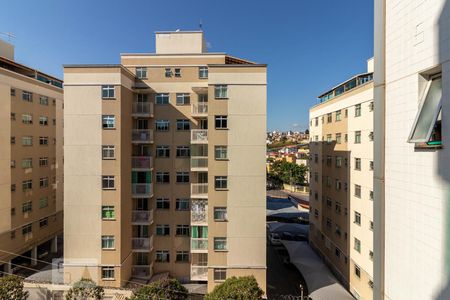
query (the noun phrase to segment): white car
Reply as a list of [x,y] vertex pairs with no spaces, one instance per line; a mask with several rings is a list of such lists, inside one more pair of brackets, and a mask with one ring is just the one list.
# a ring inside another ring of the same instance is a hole
[[281,241],[280,237],[278,233],[270,233],[269,238],[271,245],[281,245]]

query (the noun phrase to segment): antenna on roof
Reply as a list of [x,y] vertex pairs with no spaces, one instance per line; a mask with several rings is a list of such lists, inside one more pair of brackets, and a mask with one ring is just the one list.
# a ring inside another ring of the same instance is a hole
[[11,41],[12,38],[16,38],[16,37],[13,33],[9,32],[0,32],[0,35],[6,36],[8,37],[8,41]]
[[199,29],[202,30],[203,28],[202,19],[200,19],[199,25]]

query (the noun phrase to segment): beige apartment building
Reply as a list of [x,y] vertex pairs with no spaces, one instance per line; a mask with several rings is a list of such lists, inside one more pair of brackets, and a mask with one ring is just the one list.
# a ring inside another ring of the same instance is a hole
[[368,61],[368,72],[357,75],[319,96],[320,103],[310,109],[310,220],[310,244],[325,261],[340,280],[357,299],[372,299],[373,273],[373,120],[373,59]]
[[17,271],[22,264],[31,269],[37,263],[37,259],[43,258],[52,251],[57,251],[57,237],[63,231],[63,145],[62,135],[63,117],[63,96],[62,81],[53,77],[14,61],[14,47],[10,44],[0,40],[0,140],[0,276]]
[[207,53],[202,31],[156,32],[156,53],[122,54],[120,65],[68,65],[64,66],[65,90],[65,240],[65,280],[70,283],[88,275],[101,285],[119,287],[134,283],[146,283],[155,275],[166,273],[184,282],[208,282],[208,292],[217,284],[232,276],[254,275],[264,290],[266,285],[265,211],[266,66],[220,53]]

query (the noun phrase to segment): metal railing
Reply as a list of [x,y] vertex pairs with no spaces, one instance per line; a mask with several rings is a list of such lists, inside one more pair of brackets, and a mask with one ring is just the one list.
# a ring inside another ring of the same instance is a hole
[[150,250],[152,247],[152,238],[132,238],[132,249],[135,250]]
[[208,141],[208,130],[206,129],[194,129],[192,130],[191,131],[191,143],[207,143]]
[[151,270],[150,266],[146,265],[133,265],[132,268],[132,276],[135,277],[148,278],[152,276]]
[[191,238],[191,251],[203,251],[201,250],[207,251],[208,249],[208,238]]
[[133,157],[132,158],[132,168],[135,169],[150,169],[153,167],[152,162],[152,157],[150,156],[135,156]]
[[148,143],[153,142],[153,131],[149,129],[133,129],[132,132],[132,142],[143,143]]
[[191,160],[190,161],[191,165],[191,169],[203,169],[203,170],[208,168],[208,157],[206,156],[191,156]]
[[133,103],[132,114],[135,115],[142,115],[144,116],[153,115],[153,103],[149,102],[135,102]]
[[133,183],[132,186],[132,194],[138,196],[150,196],[152,193],[152,185],[149,183]]
[[192,115],[207,115],[208,111],[208,103],[200,103],[202,102],[196,104],[192,104]]
[[133,210],[132,213],[132,222],[139,223],[151,223],[153,220],[153,210],[146,211],[140,210]]
[[207,198],[208,192],[208,183],[191,183],[191,196],[194,197],[206,196]]
[[201,266],[191,265],[191,280],[201,280],[203,281],[208,279],[208,267],[206,266]]

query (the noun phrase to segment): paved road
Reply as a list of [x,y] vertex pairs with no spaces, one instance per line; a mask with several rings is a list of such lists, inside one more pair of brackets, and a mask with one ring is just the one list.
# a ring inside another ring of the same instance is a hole
[[[278,251],[275,249],[282,249],[282,246],[272,246],[267,243],[267,268],[268,266],[267,275],[267,289],[268,299],[283,299],[281,295],[301,296],[300,284],[306,287],[305,282],[299,271],[294,266],[288,267],[283,263],[283,257],[289,256],[286,254],[282,255],[283,251]],[[304,288],[305,294],[307,293],[306,288]]]

